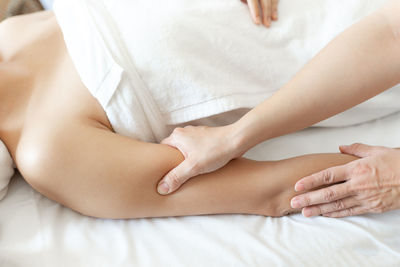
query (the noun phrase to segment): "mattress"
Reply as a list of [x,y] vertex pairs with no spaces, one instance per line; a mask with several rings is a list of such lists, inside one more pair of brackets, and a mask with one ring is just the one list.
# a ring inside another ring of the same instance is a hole
[[[8,194],[4,200],[0,202],[0,266],[10,267],[97,266],[186,266],[327,266],[399,266],[400,258],[400,210],[379,214],[358,216],[339,219],[322,217],[306,218],[299,214],[278,218],[274,218],[255,215],[223,215],[117,220],[91,218],[83,216],[50,200],[33,190],[20,176],[16,175],[12,180]],[[339,128],[321,128],[315,127],[264,142],[244,155],[249,158],[261,160],[274,160],[308,153],[325,152],[338,152],[337,145],[357,142],[394,147],[400,147],[400,112],[387,117],[363,124]]]

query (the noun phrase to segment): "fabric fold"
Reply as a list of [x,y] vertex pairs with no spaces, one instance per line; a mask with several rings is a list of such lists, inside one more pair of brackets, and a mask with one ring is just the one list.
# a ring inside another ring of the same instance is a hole
[[1,140],[0,141],[0,200],[1,200],[6,196],[10,180],[14,174],[13,161],[9,152],[7,148]]
[[[102,105],[113,127],[118,133],[147,142],[158,142],[170,134],[172,126],[190,122],[194,124],[197,120],[240,109],[251,109],[269,97],[286,83],[334,37],[360,19],[379,8],[386,0],[367,1],[351,0],[346,3],[347,9],[339,8],[335,0],[320,1],[309,0],[283,1],[279,5],[280,19],[269,28],[254,25],[249,16],[248,7],[239,1],[225,0],[216,1],[212,0],[171,0],[167,1],[147,0],[57,0],[55,9],[69,52],[86,86]],[[396,100],[400,98],[399,85],[349,110],[319,123],[314,126],[334,127],[356,124],[379,118],[400,111],[400,106]],[[101,91],[96,91],[100,81],[104,81],[108,69],[115,63],[123,69],[121,77],[103,87]]]

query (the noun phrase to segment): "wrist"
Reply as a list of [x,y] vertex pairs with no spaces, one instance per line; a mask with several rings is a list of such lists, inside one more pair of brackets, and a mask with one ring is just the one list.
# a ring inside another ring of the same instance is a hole
[[230,150],[232,154],[232,158],[238,158],[242,156],[246,153],[247,150],[251,148],[249,144],[248,140],[245,135],[245,131],[244,131],[239,123],[236,122],[234,123],[226,126],[228,130],[228,134],[227,135],[228,137]]

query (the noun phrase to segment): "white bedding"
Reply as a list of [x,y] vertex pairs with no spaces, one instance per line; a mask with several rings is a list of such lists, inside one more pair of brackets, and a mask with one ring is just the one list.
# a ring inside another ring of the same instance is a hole
[[[21,177],[15,176],[11,183],[8,194],[4,200],[0,202],[0,267],[20,267],[111,266],[249,266],[398,266],[400,261],[400,210],[378,215],[369,215],[337,219],[319,217],[308,219],[298,214],[280,218],[244,215],[224,215],[122,220],[107,220],[84,217],[42,196],[25,183]],[[323,152],[336,152],[338,144],[347,144],[358,141],[377,145],[400,146],[400,112],[388,117],[372,122],[344,128],[313,128],[265,142],[247,153],[246,156],[256,159],[278,159],[306,153]]]
[[[0,267],[45,267],[130,266],[264,266],[398,266],[400,261],[400,210],[378,215],[369,215],[338,219],[320,217],[308,219],[298,214],[280,218],[273,218],[251,215],[221,215],[125,220],[108,220],[89,218],[72,211],[44,197],[35,191],[18,174],[13,177],[5,199],[0,202]],[[307,153],[326,152],[337,152],[337,145],[355,142],[363,142],[376,145],[400,146],[400,112],[388,117],[368,123],[342,128],[312,128],[263,143],[248,152],[245,156],[260,160],[274,160]],[[383,1],[364,1],[366,7]],[[344,8],[335,4],[337,13]],[[283,4],[289,6],[289,0],[284,0]],[[381,110],[383,102],[376,102]],[[283,24],[288,22],[281,19],[278,23]]]
[[[103,107],[113,128],[117,133],[148,142],[159,142],[170,134],[168,125],[175,125],[241,108],[253,108],[280,88],[305,64],[333,38],[352,24],[381,7],[387,0],[346,0],[346,4],[339,4],[337,0],[282,0],[279,7],[281,19],[269,29],[255,26],[250,19],[248,8],[238,0],[170,0],[166,1],[148,0],[57,0],[54,6],[55,15],[63,33],[67,49],[83,83]],[[400,86],[396,86],[374,98],[343,113],[317,124],[321,126],[344,126],[375,119],[399,111]]]
[[54,0],[40,0],[41,3],[44,8],[49,10],[53,8],[52,7]]

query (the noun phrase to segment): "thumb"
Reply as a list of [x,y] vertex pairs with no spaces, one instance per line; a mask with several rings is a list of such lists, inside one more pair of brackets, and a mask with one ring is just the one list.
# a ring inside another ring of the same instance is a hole
[[171,193],[175,191],[184,183],[189,179],[194,176],[198,174],[194,172],[194,168],[191,165],[187,159],[186,159],[179,165],[167,173],[164,177],[159,183],[157,189],[160,194],[165,195]]
[[346,154],[352,155],[363,158],[363,157],[367,157],[371,156],[377,152],[376,149],[376,147],[363,144],[359,143],[355,143],[351,145],[343,145],[339,147],[341,153]]

